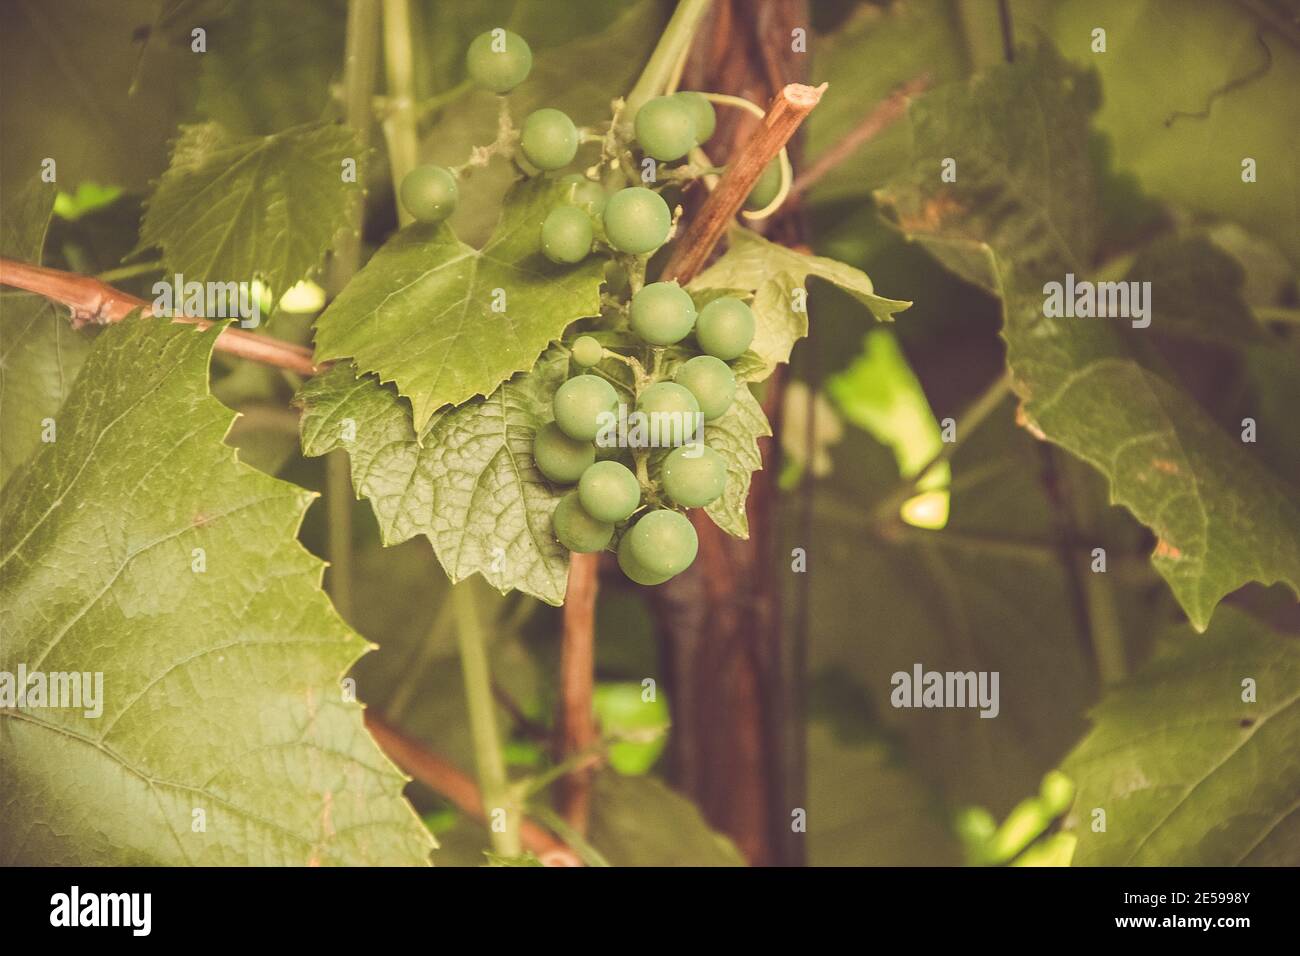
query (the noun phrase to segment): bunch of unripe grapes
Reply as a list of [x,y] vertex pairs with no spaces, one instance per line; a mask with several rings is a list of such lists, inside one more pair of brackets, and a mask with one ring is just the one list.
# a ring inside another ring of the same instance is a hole
[[[596,338],[583,334],[572,343],[571,355],[580,372],[562,383],[553,400],[554,421],[543,426],[534,437],[534,458],[542,474],[555,484],[578,486],[562,498],[552,517],[557,540],[571,551],[582,553],[606,550],[623,524],[617,553],[620,567],[631,580],[642,585],[659,585],[692,565],[699,545],[693,525],[680,509],[708,506],[724,493],[727,477],[725,459],[701,440],[674,448],[660,461],[658,488],[645,486],[623,461],[597,458],[595,439],[607,417],[617,415],[617,393],[607,380],[593,371],[606,353]],[[649,382],[637,395],[636,410],[647,415],[673,415],[665,420],[683,423],[681,434],[692,434],[701,414],[705,423],[723,416],[734,402],[738,382],[727,362],[746,352],[755,334],[755,319],[747,303],[732,297],[715,298],[698,311],[690,295],[675,282],[654,282],[634,293],[630,304],[631,328],[652,348],[679,344],[693,332],[702,353],[679,364],[672,378]]]
[[[725,459],[702,441],[673,448],[657,462],[658,482],[651,482],[648,468],[641,468],[642,479],[625,462],[645,466],[647,461],[610,448],[598,451],[594,442],[608,415],[617,416],[618,398],[613,386],[595,370],[607,354],[595,337],[581,335],[570,346],[577,373],[562,384],[553,398],[554,419],[536,432],[532,451],[539,470],[552,484],[577,486],[560,500],[552,516],[556,538],[572,552],[587,553],[608,549],[619,529],[618,561],[626,576],[640,584],[657,586],[691,566],[698,550],[697,534],[683,510],[707,506],[724,494],[727,478]],[[693,333],[700,353],[678,364],[671,380],[638,374],[637,411],[650,415],[674,412],[684,434],[693,434],[700,415],[706,423],[722,416],[734,402],[737,382],[729,363],[747,351],[755,334],[754,314],[744,301],[731,297],[715,298],[698,311],[690,295],[675,282],[646,283],[633,294],[627,309],[632,330],[654,350],[677,345]],[[561,201],[542,221],[541,252],[554,263],[574,265],[592,253],[599,228],[610,251],[646,258],[666,243],[673,223],[668,205],[657,191],[636,184],[611,191],[580,172],[560,176]],[[712,103],[702,92],[678,92],[650,99],[639,108],[633,122],[636,144],[644,155],[662,163],[680,160],[712,136],[717,121]],[[532,66],[532,52],[524,39],[506,30],[492,30],[470,42],[466,68],[473,83],[497,94],[506,94],[525,80]],[[582,136],[569,116],[555,108],[540,108],[527,116],[519,132],[519,150],[528,164],[545,174],[561,170],[575,160]],[[443,166],[425,165],[413,169],[402,181],[398,195],[405,209],[419,222],[441,222],[454,211],[458,197],[457,175]],[[780,184],[779,169],[773,164],[752,191],[747,205],[758,209],[772,201]]]

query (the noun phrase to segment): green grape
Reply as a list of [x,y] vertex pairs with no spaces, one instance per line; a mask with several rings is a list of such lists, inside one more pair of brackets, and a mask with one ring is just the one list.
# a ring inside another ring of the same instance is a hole
[[624,534],[620,542],[618,550],[618,562],[625,575],[635,583],[647,586],[653,586],[661,584],[670,579],[673,575],[669,574],[653,574],[638,564],[632,555],[630,534]]
[[586,210],[594,216],[603,213],[608,196],[603,186],[580,173],[571,173],[561,177],[558,181],[562,187],[561,195],[565,201]]
[[987,864],[987,845],[997,831],[997,824],[992,815],[983,807],[971,806],[959,811],[955,819],[955,828],[958,836],[962,843],[967,865],[979,866]]
[[603,217],[606,234],[611,245],[618,251],[638,255],[653,252],[666,241],[671,225],[671,215],[665,201],[656,193],[644,187],[630,187],[618,191],[608,199]]
[[701,411],[699,402],[688,388],[672,382],[658,382],[649,386],[640,393],[637,403],[638,410],[648,414],[672,414],[681,416],[686,429],[693,429],[696,415]]
[[455,210],[458,199],[458,184],[453,174],[444,167],[431,164],[414,167],[403,179],[399,188],[399,196],[402,205],[413,218],[422,222],[438,222],[447,218]]
[[624,465],[615,461],[600,461],[585,470],[579,482],[578,491],[579,499],[585,510],[597,520],[616,523],[627,519],[640,504],[641,488],[636,476]]
[[712,135],[716,126],[716,114],[712,103],[701,92],[687,91],[675,93],[675,97],[689,108],[691,112],[696,144],[704,144]]
[[675,96],[661,96],[649,100],[637,111],[634,123],[636,138],[645,154],[661,161],[672,161],[684,157],[697,142],[693,107]]
[[574,159],[578,145],[578,132],[571,119],[562,111],[551,108],[542,108],[531,113],[524,121],[520,144],[523,152],[528,161],[541,170],[554,170],[566,166]]
[[721,297],[707,304],[700,312],[696,325],[696,336],[702,351],[723,361],[729,361],[739,357],[748,349],[754,338],[756,326],[755,318],[750,307],[742,300],[732,297]]
[[1039,795],[1049,813],[1053,816],[1058,816],[1066,811],[1072,803],[1075,795],[1075,786],[1072,780],[1059,770],[1048,771],[1041,781]]
[[561,544],[572,552],[583,553],[596,552],[605,549],[611,541],[614,529],[613,524],[595,519],[584,510],[580,502],[578,492],[570,492],[561,499],[552,516],[552,522],[555,533]]
[[987,844],[987,857],[992,864],[999,864],[1009,861],[1046,830],[1052,821],[1053,816],[1039,797],[1033,796],[1021,801],[1011,811]]
[[565,434],[574,439],[585,441],[593,440],[602,427],[601,415],[606,412],[613,414],[616,410],[617,396],[612,386],[603,379],[591,374],[583,374],[567,380],[557,390],[553,400],[553,409],[556,423]]
[[655,576],[663,575],[674,576],[693,564],[698,548],[698,541],[695,529],[688,518],[678,512],[660,509],[652,511],[640,518],[625,536],[629,541],[630,558],[636,566]]
[[623,775],[640,775],[649,771],[666,747],[667,740],[664,731],[670,723],[669,705],[662,688],[648,699],[644,699],[642,686],[639,681],[601,682],[594,687],[592,699],[593,709],[604,735],[617,738],[608,745],[609,766]]
[[529,46],[523,38],[512,32],[499,28],[479,35],[470,44],[467,51],[466,66],[470,79],[478,86],[499,94],[507,93],[526,79],[532,67],[532,54]]
[[632,330],[647,342],[653,345],[664,346],[674,344],[687,336],[695,324],[697,313],[691,296],[675,282],[656,282],[643,286],[631,299],[630,322]]
[[780,191],[781,183],[781,174],[779,158],[770,161],[756,182],[745,202],[745,207],[750,210],[755,210],[764,208],[774,200]]
[[589,368],[598,364],[603,356],[603,348],[597,340],[591,336],[583,335],[574,341],[571,351],[574,362],[580,367]]
[[733,403],[737,386],[734,373],[723,361],[710,355],[695,356],[679,367],[674,377],[675,381],[689,390],[697,400],[706,421],[713,421],[723,415]]
[[545,219],[541,232],[542,249],[545,256],[553,262],[560,264],[572,264],[582,261],[590,251],[593,239],[593,230],[589,215],[581,209],[574,206],[561,206],[552,210]]
[[550,422],[537,431],[534,438],[533,455],[538,468],[546,478],[559,484],[569,484],[578,481],[587,468],[595,461],[596,449],[590,441],[580,441],[569,437],[554,422]]
[[726,465],[722,457],[714,449],[699,445],[677,447],[665,458],[660,474],[664,489],[676,503],[689,508],[706,506],[721,496],[725,488],[727,475]]

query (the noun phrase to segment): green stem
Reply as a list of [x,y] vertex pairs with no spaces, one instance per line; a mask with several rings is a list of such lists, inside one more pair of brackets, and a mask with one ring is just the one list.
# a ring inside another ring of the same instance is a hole
[[1085,540],[1085,553],[1077,558],[1072,573],[1078,574],[1087,604],[1090,636],[1099,676],[1104,687],[1125,679],[1127,672],[1127,654],[1114,587],[1109,577],[1112,570],[1109,566],[1106,573],[1094,572],[1091,543],[1098,543],[1092,516],[1097,507],[1105,504],[1084,499],[1090,486],[1087,466],[1063,453],[1060,458],[1066,478],[1065,488],[1074,537]]
[[[467,581],[452,587],[451,598],[455,605],[457,635],[478,779],[493,850],[499,856],[511,858],[520,856],[522,852],[520,837],[520,811],[514,806],[509,793],[501,744],[496,722],[496,714],[486,649],[486,639],[481,623],[474,589]],[[505,811],[505,830],[495,829],[499,811]]]
[[700,21],[709,8],[710,0],[680,0],[634,87],[626,99],[626,105],[620,119],[625,128],[630,129],[637,112],[644,103],[665,91],[680,58],[691,43]]
[[153,261],[124,266],[99,273],[94,277],[100,280],[110,284],[124,280],[163,271],[164,266],[162,261]]
[[[410,0],[383,0],[383,37],[389,110],[383,124],[388,149],[392,180],[396,192],[405,176],[418,164],[418,140],[414,93],[414,73],[410,26]],[[399,224],[405,226],[413,220],[398,200],[397,209]]]
[[937,454],[914,475],[901,482],[877,507],[876,514],[880,520],[891,521],[897,518],[898,510],[915,492],[919,482],[937,466],[950,460],[961,445],[1002,402],[1011,391],[1011,379],[1009,371],[1005,371],[993,382],[962,412],[957,420],[954,441],[945,443]]
[[352,506],[354,498],[351,485],[350,462],[346,451],[337,450],[326,456],[326,500],[328,525],[329,593],[338,613],[349,622],[352,616]]
[[[372,111],[371,107],[378,53],[379,9],[378,0],[351,0],[348,10],[345,41],[344,76],[344,100],[345,122],[352,129],[363,158],[368,153],[371,139]],[[339,237],[330,266],[330,293],[336,297],[359,268],[361,251],[360,231],[364,222],[364,195],[353,206],[348,229]]]
[[1255,312],[1260,320],[1291,324],[1300,324],[1300,309],[1280,307],[1256,307]]
[[[379,9],[377,0],[351,0],[348,10],[345,39],[344,78],[345,122],[352,128],[363,156],[369,148],[372,119],[371,109],[378,50]],[[338,450],[327,456],[325,465],[330,595],[339,614],[347,621],[352,617],[352,508],[355,499],[351,485],[350,462],[346,451]],[[360,234],[364,220],[365,204],[362,196],[353,203],[348,229],[339,237],[330,266],[329,283],[333,295],[337,296],[359,268],[361,255]]]

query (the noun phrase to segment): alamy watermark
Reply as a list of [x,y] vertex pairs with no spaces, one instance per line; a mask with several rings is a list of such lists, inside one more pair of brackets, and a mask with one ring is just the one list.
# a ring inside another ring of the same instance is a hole
[[37,709],[82,709],[84,718],[98,719],[103,713],[103,672],[57,672],[29,671],[25,663],[19,663],[16,673],[0,670],[0,708]]
[[193,318],[226,319],[238,318],[241,328],[250,329],[260,326],[262,296],[261,285],[247,282],[185,281],[182,274],[176,273],[171,281],[161,280],[155,283],[151,290],[154,296],[152,311],[156,316],[185,316]]
[[134,936],[149,936],[151,931],[151,892],[97,893],[81,892],[79,886],[73,885],[68,893],[56,893],[51,898],[50,926],[58,927],[128,927]]
[[890,700],[894,708],[980,708],[980,718],[996,718],[1000,711],[1000,672],[979,671],[953,672],[925,671],[921,663],[915,663],[911,673],[904,671],[895,672],[891,677],[892,690]]
[[1147,328],[1151,322],[1151,281],[1092,282],[1088,280],[1076,281],[1073,273],[1067,273],[1064,283],[1053,281],[1043,285],[1044,300],[1043,315],[1049,318],[1073,317],[1088,318],[1129,318],[1133,328]]
[[601,412],[597,417],[599,428],[595,440],[597,447],[652,448],[687,446],[683,454],[686,458],[697,458],[704,453],[704,415],[700,413],[665,411],[646,412],[638,410],[629,412],[628,405],[620,403],[617,412]]

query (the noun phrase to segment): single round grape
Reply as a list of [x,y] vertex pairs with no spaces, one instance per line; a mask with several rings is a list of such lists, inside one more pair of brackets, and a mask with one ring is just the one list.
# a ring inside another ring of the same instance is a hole
[[636,138],[645,154],[661,161],[671,161],[683,158],[696,144],[694,111],[690,105],[674,96],[661,96],[649,100],[637,111],[634,123]]
[[671,225],[671,215],[665,201],[656,193],[644,187],[630,187],[618,191],[608,199],[603,217],[606,234],[611,245],[619,251],[638,255],[653,252],[666,241]]
[[752,309],[742,300],[727,296],[710,301],[700,312],[696,324],[696,336],[702,351],[725,362],[739,357],[748,349],[754,338],[756,324]]
[[592,441],[603,426],[602,413],[613,414],[616,410],[617,397],[613,388],[607,381],[594,375],[584,374],[567,380],[557,390],[553,400],[553,409],[556,423],[563,432],[571,438],[583,441]]
[[593,215],[600,215],[605,207],[608,195],[601,184],[589,179],[581,173],[569,173],[557,180],[562,187],[560,195],[565,202],[586,210]]
[[438,222],[447,218],[455,210],[458,199],[458,184],[454,175],[447,169],[438,165],[426,164],[414,168],[404,176],[399,188],[400,203],[415,220],[423,222]]
[[710,355],[701,355],[691,359],[678,368],[674,376],[674,381],[689,390],[697,400],[707,422],[715,420],[725,413],[734,400],[736,385],[734,372],[721,360]]
[[499,94],[507,93],[526,79],[532,67],[532,55],[530,47],[523,38],[512,32],[498,28],[479,35],[470,44],[467,51],[466,65],[469,77],[478,86]]
[[675,282],[656,282],[643,286],[631,299],[630,320],[631,329],[647,342],[653,345],[664,346],[674,344],[687,336],[695,325],[697,313],[691,296]]
[[694,429],[695,417],[701,410],[699,402],[689,389],[673,382],[659,382],[649,386],[641,392],[637,402],[638,410],[648,414],[672,414],[681,416],[686,430]]
[[691,565],[695,559],[698,548],[697,534],[689,519],[674,510],[653,510],[640,518],[627,534],[630,557],[635,565],[652,575],[676,575]]
[[706,506],[721,496],[725,488],[727,475],[725,461],[715,450],[701,444],[677,447],[665,458],[661,471],[661,480],[665,491],[676,503],[690,508]]
[[579,482],[578,490],[579,500],[588,514],[600,521],[616,523],[627,519],[640,504],[641,488],[636,476],[624,465],[615,461],[600,461],[585,470]]
[[561,206],[554,209],[547,215],[541,230],[542,251],[550,261],[560,264],[571,264],[581,262],[590,252],[593,239],[593,231],[590,216],[581,209],[574,206]]
[[561,499],[552,516],[553,529],[561,544],[572,552],[585,553],[601,551],[610,543],[614,529],[611,523],[598,520],[586,512],[580,503],[578,492],[570,492]]
[[528,161],[541,170],[555,170],[568,165],[576,154],[578,143],[577,129],[570,118],[561,110],[550,108],[542,108],[531,113],[524,121],[520,144],[523,152]]
[[654,586],[664,583],[674,575],[668,574],[652,574],[637,563],[631,552],[631,546],[630,534],[625,534],[620,542],[618,550],[618,562],[625,575],[635,583],[647,586]]
[[538,467],[545,477],[558,484],[569,484],[578,481],[587,468],[595,461],[596,451],[591,441],[580,441],[569,437],[553,422],[549,422],[536,432],[533,445],[533,456]]
[[598,364],[603,356],[603,348],[596,339],[588,335],[583,335],[575,340],[571,349],[573,360],[580,367],[589,368]]
[[716,114],[712,103],[701,92],[687,91],[675,93],[676,98],[690,109],[695,136],[695,144],[704,144],[712,135],[716,126]]
[[765,168],[756,182],[745,202],[745,207],[750,210],[755,210],[764,208],[772,202],[780,191],[781,183],[781,173],[779,159],[772,159]]
[[1039,794],[1050,814],[1056,816],[1062,814],[1071,806],[1075,793],[1075,785],[1071,779],[1058,770],[1048,771],[1041,781]]

